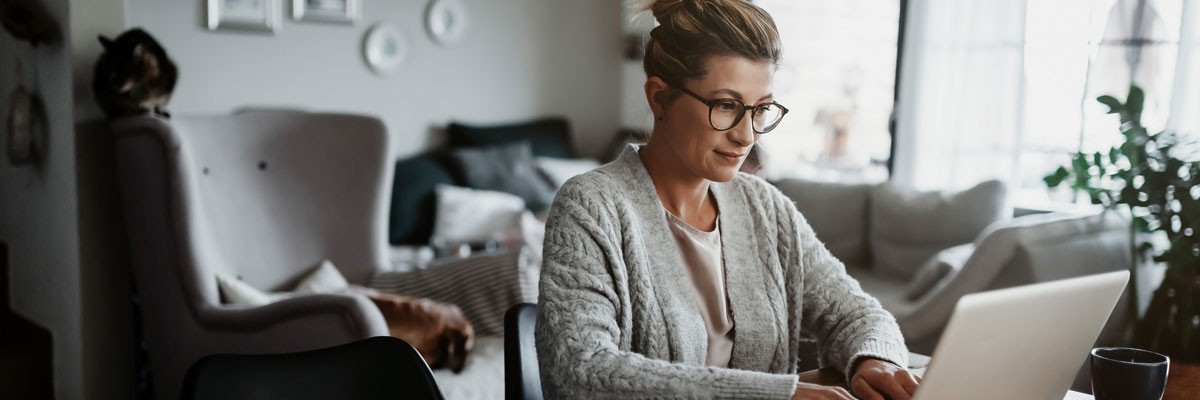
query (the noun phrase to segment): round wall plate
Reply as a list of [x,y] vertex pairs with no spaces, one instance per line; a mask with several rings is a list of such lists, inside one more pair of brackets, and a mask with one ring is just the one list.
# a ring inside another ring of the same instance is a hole
[[403,62],[407,54],[407,44],[399,30],[390,24],[381,22],[369,29],[365,37],[363,50],[365,59],[372,71],[379,75],[386,75],[395,71]]
[[463,4],[458,0],[432,0],[428,7],[426,15],[426,28],[433,41],[440,45],[446,45],[456,42],[463,36],[469,25],[469,17]]

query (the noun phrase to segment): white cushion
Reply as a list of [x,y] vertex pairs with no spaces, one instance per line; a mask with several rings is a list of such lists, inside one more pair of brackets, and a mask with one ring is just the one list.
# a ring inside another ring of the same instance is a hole
[[525,202],[519,197],[507,193],[458,187],[446,185],[438,185],[436,189],[437,201],[437,209],[431,243],[436,246],[447,246],[459,244],[484,242],[505,239],[509,230],[519,226],[520,220],[525,208]]
[[537,157],[536,161],[539,170],[555,188],[559,188],[571,178],[578,175],[591,171],[601,166],[599,162],[589,159],[571,159],[544,157]]
[[292,291],[282,292],[265,292],[223,272],[216,273],[218,284],[224,303],[238,305],[254,307],[261,306],[292,297],[308,294],[343,293],[353,290],[337,268],[328,260],[324,260],[304,276]]
[[324,293],[334,293],[346,290],[349,286],[349,284],[336,267],[328,260],[324,260],[312,271],[305,276],[296,286],[293,292],[305,294]]
[[873,266],[877,274],[908,281],[925,261],[941,250],[957,245],[973,242],[987,226],[997,221],[1010,218],[1011,210],[1006,201],[1006,189],[1001,181],[987,181],[959,193],[936,192],[922,192],[898,187],[892,184],[883,184],[874,188],[871,198],[869,225],[870,246],[874,261]]
[[254,307],[266,305],[274,302],[280,299],[279,296],[259,290],[248,284],[236,278],[221,272],[217,272],[217,278],[219,287],[224,303],[229,304],[241,305]]
[[917,300],[954,272],[960,271],[975,250],[975,243],[967,243],[940,251],[924,263],[917,271],[909,283],[905,295],[907,300]]

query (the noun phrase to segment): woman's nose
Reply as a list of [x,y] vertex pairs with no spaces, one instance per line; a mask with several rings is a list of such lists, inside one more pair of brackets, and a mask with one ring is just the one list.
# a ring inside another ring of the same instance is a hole
[[727,133],[730,139],[741,147],[748,147],[754,143],[758,134],[753,129],[753,123],[752,118],[743,118],[740,122],[731,129],[727,131]]

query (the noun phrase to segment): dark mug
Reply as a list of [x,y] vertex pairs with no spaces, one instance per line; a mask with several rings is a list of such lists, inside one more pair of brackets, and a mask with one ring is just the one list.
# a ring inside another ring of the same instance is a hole
[[1164,355],[1141,349],[1117,347],[1093,348],[1090,359],[1090,368],[1093,393],[1096,400],[1160,400],[1164,392],[1169,368],[1169,358]]

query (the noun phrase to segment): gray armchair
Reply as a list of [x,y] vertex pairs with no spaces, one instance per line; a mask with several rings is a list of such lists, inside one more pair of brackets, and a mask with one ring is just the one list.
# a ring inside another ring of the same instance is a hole
[[362,116],[279,111],[256,111],[230,115],[182,117],[167,120],[148,116],[130,117],[112,121],[122,201],[131,249],[136,287],[140,295],[153,382],[158,399],[177,399],[187,367],[200,358],[213,353],[278,353],[311,350],[389,334],[379,310],[364,296],[327,294],[296,297],[260,307],[237,307],[222,304],[215,275],[219,270],[263,290],[283,290],[320,261],[330,259],[350,283],[365,283],[374,271],[387,264],[386,209],[391,182],[387,132],[379,120]]

